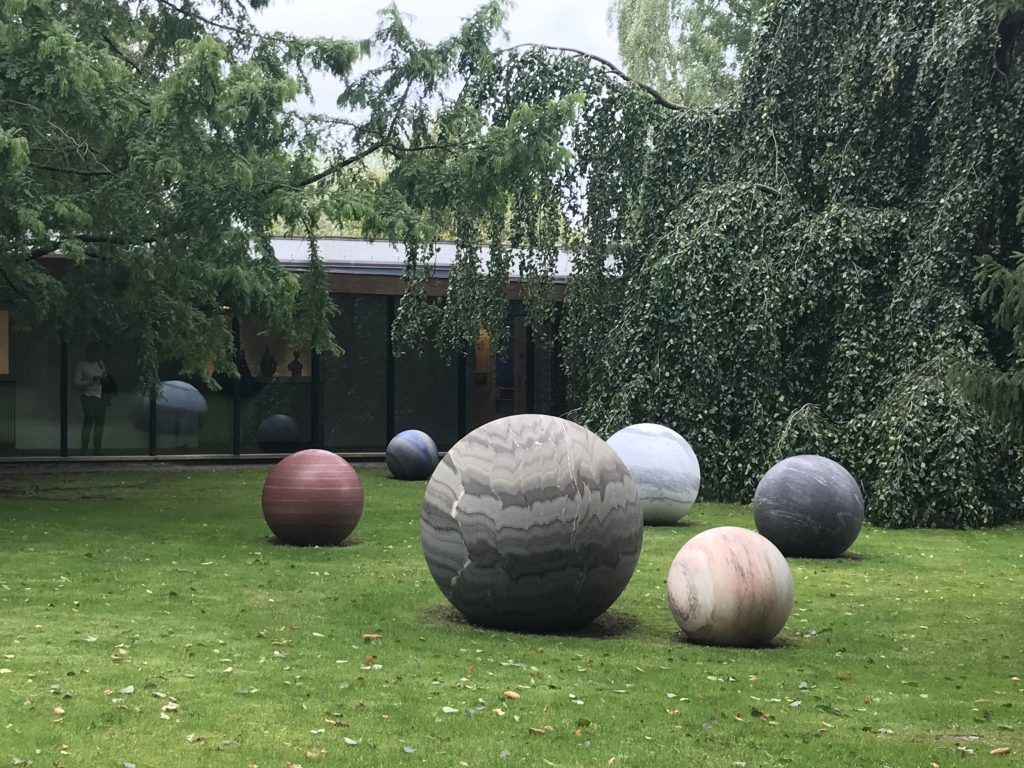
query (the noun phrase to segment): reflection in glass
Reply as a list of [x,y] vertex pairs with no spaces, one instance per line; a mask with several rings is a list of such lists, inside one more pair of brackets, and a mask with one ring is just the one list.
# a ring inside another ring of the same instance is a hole
[[59,453],[61,428],[60,421],[61,347],[57,334],[41,329],[29,331],[14,331],[9,338],[9,375],[0,377],[0,453],[7,455],[55,455]]
[[440,450],[447,450],[458,440],[459,372],[456,358],[442,356],[431,346],[423,346],[419,351],[407,353],[395,360],[395,433],[408,429],[417,429],[425,432],[435,440]]
[[[68,446],[70,455],[126,455],[149,453],[149,432],[140,430],[133,419],[138,376],[135,349],[115,346],[99,340],[77,341],[68,345]],[[94,380],[98,368],[110,375],[117,383],[117,394],[103,394],[100,383]],[[97,435],[97,422],[102,422],[101,435]],[[83,449],[83,438],[88,438],[88,445]]]
[[346,295],[334,297],[341,311],[331,322],[337,342],[345,352],[339,357],[325,357],[321,362],[321,411],[324,429],[324,446],[332,450],[382,450],[387,441],[387,391],[388,345],[387,298],[382,296]]
[[240,322],[238,366],[242,377],[236,382],[240,399],[240,433],[242,453],[289,453],[310,445],[312,367],[309,348],[294,349],[282,335],[268,332],[263,324],[255,320],[247,319]]

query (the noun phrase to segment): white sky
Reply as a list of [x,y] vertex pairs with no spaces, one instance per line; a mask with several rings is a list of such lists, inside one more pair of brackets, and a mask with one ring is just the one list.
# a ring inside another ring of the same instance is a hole
[[[510,42],[501,44],[539,43],[578,48],[619,63],[616,40],[607,23],[608,0],[517,0],[506,24]],[[257,24],[266,31],[281,31],[310,36],[323,36],[355,39],[368,36],[377,26],[377,10],[390,4],[385,0],[274,0],[268,9],[253,13]],[[414,35],[432,43],[456,33],[464,18],[481,5],[482,0],[397,0],[398,9],[413,17],[411,28]],[[329,109],[334,96],[328,89],[314,87],[319,109]]]

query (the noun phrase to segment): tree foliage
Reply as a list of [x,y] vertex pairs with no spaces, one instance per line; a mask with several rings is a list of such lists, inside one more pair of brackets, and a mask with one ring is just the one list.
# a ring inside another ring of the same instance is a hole
[[609,10],[609,21],[614,24],[618,35],[619,53],[628,74],[657,88],[669,98],[694,106],[703,106],[727,103],[736,97],[742,65],[756,33],[758,15],[765,2],[759,0],[613,0]]
[[[353,41],[260,34],[249,15],[266,1],[125,0],[0,0],[0,300],[22,325],[49,322],[66,338],[99,338],[137,349],[142,383],[153,385],[161,360],[181,360],[183,372],[234,371],[232,319],[252,315],[320,351],[336,350],[328,322],[334,309],[327,296],[323,266],[316,257],[301,280],[286,272],[273,257],[269,238],[274,229],[314,233],[325,221],[352,228],[354,222],[379,235],[426,238],[439,220],[430,215],[429,201],[393,192],[411,179],[413,163],[403,165],[403,177],[385,190],[378,172],[397,156],[415,152],[435,109],[448,100],[445,90],[451,77],[476,66],[504,17],[501,2],[488,2],[457,34],[433,47],[413,39],[395,8],[383,11],[379,30],[372,39]],[[316,71],[337,79],[342,112],[302,113],[294,105]],[[58,252],[65,260],[56,271],[49,266]],[[362,58],[364,71],[357,76],[352,68]]]
[[[686,434],[701,457],[706,497],[746,501],[769,464],[795,449],[824,453],[846,464],[866,487],[871,520],[890,525],[974,527],[1022,515],[1021,445],[984,387],[962,373],[967,369],[1004,377],[1020,376],[1020,252],[1024,231],[1017,214],[1024,182],[1024,81],[1019,53],[1023,17],[1018,9],[976,0],[863,0],[824,4],[779,0],[766,6],[761,33],[748,55],[737,102],[709,110],[669,108],[603,63],[540,48],[507,51],[469,80],[459,100],[484,113],[491,127],[508,128],[517,110],[570,104],[554,174],[516,179],[505,188],[516,202],[516,217],[535,223],[557,203],[566,212],[577,252],[562,324],[566,371],[584,423],[606,434],[630,422],[659,421]],[[485,277],[467,272],[452,284],[440,325],[452,341],[465,343],[478,323],[487,324]],[[525,241],[536,252],[552,242],[555,231],[529,231]],[[472,207],[460,210],[461,228],[486,231]]]

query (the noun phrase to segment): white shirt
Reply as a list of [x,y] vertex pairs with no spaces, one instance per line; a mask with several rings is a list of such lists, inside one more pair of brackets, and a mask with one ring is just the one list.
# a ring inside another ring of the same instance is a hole
[[75,382],[84,396],[102,398],[102,386],[100,379],[107,373],[101,360],[82,360],[77,363],[75,374]]

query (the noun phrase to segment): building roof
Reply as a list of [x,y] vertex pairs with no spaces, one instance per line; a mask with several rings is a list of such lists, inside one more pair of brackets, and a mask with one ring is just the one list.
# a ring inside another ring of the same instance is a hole
[[[406,253],[404,245],[381,241],[368,241],[356,238],[342,237],[320,237],[318,243],[320,256],[329,273],[399,276],[404,272]],[[274,237],[270,241],[279,262],[293,268],[301,268],[309,263],[309,244],[305,238],[287,237]],[[432,277],[447,278],[456,254],[456,244],[452,242],[438,242],[435,247]],[[562,283],[571,271],[572,254],[566,249],[562,248],[559,253],[555,269],[555,280]],[[482,246],[480,254],[481,268],[485,269],[486,261],[489,257],[489,248]],[[516,273],[511,279],[519,279]]]

